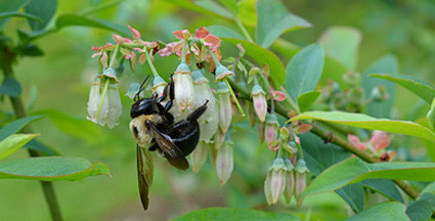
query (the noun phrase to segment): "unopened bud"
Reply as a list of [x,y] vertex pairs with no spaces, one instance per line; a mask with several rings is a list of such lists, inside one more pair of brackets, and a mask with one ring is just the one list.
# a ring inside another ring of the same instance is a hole
[[256,84],[253,88],[251,92],[251,95],[253,99],[254,108],[257,115],[261,122],[264,122],[266,117],[267,109],[267,101],[266,99],[264,90],[262,89],[260,85]]
[[349,71],[351,72],[347,72],[344,76],[343,74],[343,80],[347,83],[352,85],[356,85],[359,84],[361,78],[359,73],[357,72]]
[[280,130],[280,140],[281,138],[283,142],[287,143],[290,135],[289,129],[288,131],[287,127],[283,126],[285,127],[281,127]]
[[225,83],[223,82],[218,82],[217,90],[216,91],[216,95],[218,110],[219,121],[218,123],[220,128],[224,133],[227,132],[231,124],[232,116],[232,111],[230,93],[229,89]]
[[200,141],[194,150],[190,155],[192,167],[193,172],[198,173],[201,168],[204,164],[206,162],[207,156],[208,147],[210,144],[205,141],[201,140]]
[[371,96],[374,102],[380,102],[388,99],[389,97],[388,91],[387,90],[385,86],[379,86],[374,88],[373,88],[371,92]]
[[277,139],[279,124],[276,115],[272,113],[273,114],[268,114],[267,116],[265,128],[265,133],[266,141],[268,145],[269,149],[274,148],[270,146],[274,143]]
[[301,196],[304,191],[305,191],[306,187],[306,175],[308,171],[308,168],[307,168],[304,160],[303,159],[299,159],[296,164],[295,171],[295,180],[296,184],[295,189],[295,197],[297,201],[297,205],[300,206],[302,205],[303,199],[304,197]]
[[226,132],[224,132],[219,128],[218,128],[216,133],[215,136],[215,140],[214,145],[216,150],[219,150],[222,146],[224,142],[226,136]]
[[234,164],[233,159],[233,142],[228,138],[227,138],[222,146],[218,151],[217,149],[216,158],[216,168],[217,174],[220,180],[220,184],[223,185],[226,183],[231,176],[233,169]]
[[294,193],[295,187],[296,182],[295,181],[294,167],[290,160],[287,157],[285,160],[285,164],[287,168],[286,185],[284,193],[285,200],[288,205],[291,201],[292,197]]
[[264,189],[267,203],[270,205],[274,204],[278,202],[279,198],[283,193],[285,189],[287,168],[284,161],[281,157],[277,157],[274,161],[267,174],[264,186]]
[[265,123],[263,123],[259,122],[258,124],[257,122],[257,134],[259,141],[260,145],[261,144],[264,142],[265,136]]

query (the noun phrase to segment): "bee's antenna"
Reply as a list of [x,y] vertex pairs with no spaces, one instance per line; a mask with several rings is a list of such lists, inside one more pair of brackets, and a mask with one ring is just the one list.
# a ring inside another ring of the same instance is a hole
[[134,101],[137,101],[139,99],[140,93],[144,90],[144,86],[148,79],[149,79],[150,75],[147,75],[143,82],[142,82],[138,91],[135,95],[134,97]]

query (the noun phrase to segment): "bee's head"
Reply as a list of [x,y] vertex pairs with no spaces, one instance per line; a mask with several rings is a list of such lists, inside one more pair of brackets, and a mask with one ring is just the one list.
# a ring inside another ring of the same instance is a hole
[[150,115],[158,112],[156,104],[157,102],[157,95],[156,93],[150,98],[146,98],[137,100],[132,106],[130,113],[131,118],[134,118],[143,114],[146,115]]

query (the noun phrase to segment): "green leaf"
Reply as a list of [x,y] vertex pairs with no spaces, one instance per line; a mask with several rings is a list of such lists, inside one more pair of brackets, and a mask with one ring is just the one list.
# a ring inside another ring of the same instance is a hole
[[408,221],[410,220],[406,214],[405,213],[406,208],[405,205],[397,202],[384,202],[386,203],[381,203],[371,207],[349,218],[347,221],[363,221],[372,220],[393,221]]
[[236,0],[217,0],[228,9],[230,10],[233,15],[234,18],[236,14],[237,16],[238,11],[238,9],[237,5]]
[[39,136],[39,134],[13,134],[8,137],[0,142],[0,160],[10,155],[14,152],[20,148],[32,139],[37,136]]
[[321,43],[324,49],[326,54],[330,55],[333,58],[340,62],[346,67],[351,70],[355,70],[356,68],[358,57],[358,49],[362,38],[361,33],[358,29],[351,27],[345,27],[335,26],[329,28],[324,32],[318,42]]
[[321,92],[319,91],[310,91],[298,96],[297,101],[299,108],[300,111],[303,112],[307,111],[315,102],[321,94]]
[[404,201],[400,192],[396,185],[395,185],[393,181],[385,179],[371,179],[362,181],[364,185],[372,190],[377,192],[392,200],[395,200],[404,203]]
[[[29,0],[3,0],[1,1],[0,2],[1,6],[0,9],[0,13],[6,12],[7,13],[11,13],[18,12],[20,8],[24,6],[27,2]],[[0,19],[0,29],[1,31],[3,27],[10,19],[10,17],[6,18]]]
[[264,64],[269,64],[271,77],[274,82],[278,87],[284,84],[285,77],[285,73],[283,64],[280,60],[275,54],[268,50],[263,48],[256,44],[245,40],[234,38],[222,38],[222,40],[231,44],[236,45],[241,44],[246,51],[246,54],[252,58],[261,66]]
[[42,22],[42,21],[39,17],[33,16],[35,15],[25,13],[17,12],[3,12],[5,13],[0,13],[0,19],[2,19],[12,17],[21,17],[26,18],[37,21],[38,22]]
[[36,158],[22,159],[4,162],[0,162],[0,179],[23,179],[47,181],[53,181],[68,180],[70,181],[83,179],[89,176],[104,175],[110,175],[110,170],[105,164],[98,162],[92,163],[85,159],[74,157],[38,157]]
[[46,116],[58,129],[65,133],[75,137],[90,141],[95,140],[99,135],[99,131],[97,126],[90,121],[85,119],[77,118],[72,117],[64,113],[54,110],[45,110],[36,113],[46,115]]
[[418,137],[430,140],[435,142],[435,133],[429,129],[416,123],[409,121],[392,120],[381,118],[374,118],[370,116],[362,114],[337,111],[323,112],[325,111],[314,111],[310,112],[307,112],[300,114],[295,117],[291,118],[289,121],[308,119],[331,122],[356,127],[373,130],[379,130],[394,133],[401,134]]
[[256,26],[257,22],[256,4],[257,0],[241,0],[237,2],[238,8],[238,19],[244,24],[251,27]]
[[17,52],[19,55],[26,56],[40,56],[44,55],[44,52],[37,46],[33,44],[29,44],[29,43],[21,47],[19,47],[17,48]]
[[415,94],[420,97],[428,103],[431,104],[432,100],[435,96],[435,87],[434,87],[426,82],[413,78],[409,76],[394,74],[371,74],[367,76],[369,77],[373,77],[382,79],[393,82],[400,85],[404,87]]
[[234,30],[225,26],[214,25],[212,26],[208,26],[207,28],[210,32],[212,34],[218,37],[223,38],[236,38],[245,40],[245,38],[240,34]]
[[432,207],[430,201],[425,199],[419,199],[408,204],[407,207],[406,213],[411,220],[414,221],[425,221],[430,220],[430,219],[432,215]]
[[[352,158],[336,164],[323,171],[311,184],[304,193],[304,195],[309,195],[338,189],[346,185],[359,182],[363,180],[380,178],[385,179],[407,180],[426,181],[435,181],[435,163],[405,162],[396,162],[384,163],[368,164],[357,158]],[[352,170],[352,174],[348,172]]]
[[41,22],[35,21],[31,19],[28,19],[28,22],[33,32],[43,30],[47,25],[55,14],[57,7],[57,0],[31,0],[25,7],[26,12],[42,19],[42,21]]
[[0,141],[1,141],[7,137],[19,131],[23,128],[30,123],[40,119],[43,117],[41,116],[28,116],[30,117],[21,118],[14,121],[8,124],[2,128],[0,130]]
[[320,78],[323,69],[324,61],[324,55],[322,47],[320,44],[313,44],[306,47],[302,50],[297,53],[291,60],[286,68],[285,87],[291,98],[295,101],[297,100],[298,96],[306,92],[313,90],[316,86]]
[[256,8],[258,16],[256,35],[257,43],[263,47],[267,48],[282,34],[286,32],[291,31],[297,30],[303,28],[311,27],[311,24],[304,19],[298,16],[289,13],[285,6],[281,1],[277,0],[259,0],[257,3]]
[[37,151],[41,153],[43,157],[44,156],[60,156],[61,154],[53,148],[41,143],[36,139],[34,139],[25,144],[23,148],[25,148]]
[[[323,171],[329,167],[339,162],[349,158],[351,154],[340,147],[334,144],[330,143],[326,143],[319,137],[311,133],[306,133],[299,135],[302,148],[304,156],[307,166],[310,171],[317,176]],[[363,186],[359,183],[355,183],[336,190],[337,194],[346,201],[355,213],[361,212],[364,208],[364,191]]]
[[226,220],[248,220],[252,221],[269,220],[284,220],[288,221],[297,220],[301,220],[297,217],[289,214],[268,212],[261,211],[248,209],[230,208],[208,208],[204,209],[200,209],[186,214],[173,220],[178,221],[188,221],[199,220],[203,221]]
[[372,90],[376,87],[381,85],[386,87],[387,91],[389,95],[389,99],[385,101],[381,102],[372,102],[367,105],[367,113],[372,116],[377,117],[389,117],[393,104],[394,97],[395,93],[395,83],[381,79],[372,78],[366,77],[373,73],[377,73],[398,74],[399,70],[397,58],[391,55],[386,55],[377,61],[370,67],[366,70],[362,78],[362,86],[366,93],[368,98],[371,94]]
[[225,8],[218,4],[214,1],[210,0],[198,0],[193,3],[204,9],[209,10],[207,11],[212,11],[220,16],[225,18],[232,19],[233,15],[229,10]]
[[15,78],[7,77],[6,77],[0,87],[0,94],[8,96],[15,97],[20,96],[22,92],[22,88],[20,84]]
[[131,35],[127,28],[112,23],[108,21],[98,19],[94,19],[81,16],[72,14],[66,14],[59,16],[56,21],[56,27],[59,29],[70,26],[79,26],[92,27],[104,29],[108,30],[113,31],[127,37],[127,36],[131,36]]
[[211,8],[206,6],[206,8],[202,7],[203,3],[195,4],[198,2],[193,3],[192,1],[188,0],[162,0],[164,1],[181,7],[187,9],[207,15],[222,18],[227,20],[231,20],[232,16],[230,12],[224,8],[219,6],[219,10],[216,11]]
[[[333,80],[339,84],[344,84],[343,75],[349,71],[344,65],[332,58],[326,54],[325,57],[325,62],[323,70],[321,76],[320,82],[325,82],[329,79]],[[272,45],[274,50],[278,52],[283,56],[291,58],[300,50],[299,46],[291,43],[280,38]]]

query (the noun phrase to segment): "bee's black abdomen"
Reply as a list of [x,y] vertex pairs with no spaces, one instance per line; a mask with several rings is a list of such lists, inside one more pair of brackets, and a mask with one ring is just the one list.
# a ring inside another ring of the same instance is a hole
[[170,136],[172,137],[175,144],[182,151],[185,156],[189,155],[195,148],[199,141],[200,133],[199,126],[197,122],[195,121],[191,122],[183,120],[184,121],[177,122],[170,132]]

